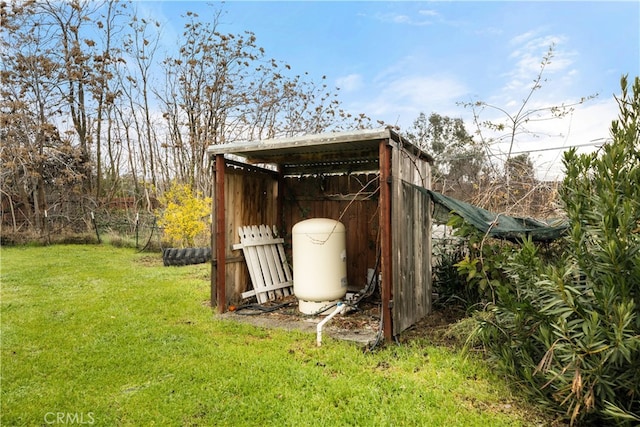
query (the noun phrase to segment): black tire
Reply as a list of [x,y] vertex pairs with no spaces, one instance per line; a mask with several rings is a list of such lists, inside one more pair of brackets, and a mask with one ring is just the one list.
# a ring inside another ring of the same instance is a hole
[[164,266],[168,266],[172,265],[171,260],[173,257],[174,248],[165,248],[167,249],[163,249],[163,262]]
[[211,248],[168,248],[163,251],[163,264],[166,266],[180,266],[207,263],[211,258]]
[[204,248],[197,248],[196,250],[196,254],[194,257],[198,264],[199,263],[204,263],[208,262],[211,258],[211,252],[210,248],[206,247]]

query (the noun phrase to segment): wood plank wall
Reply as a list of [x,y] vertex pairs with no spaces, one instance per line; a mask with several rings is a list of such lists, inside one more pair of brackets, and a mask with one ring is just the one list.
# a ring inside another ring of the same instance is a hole
[[283,181],[282,217],[277,219],[277,197],[278,183],[276,174],[265,173],[228,167],[225,173],[226,248],[226,304],[237,304],[241,299],[241,293],[252,288],[246,265],[241,252],[232,249],[233,244],[238,243],[237,227],[248,225],[276,225],[280,236],[285,238],[285,248],[291,261],[291,232],[293,225],[302,220],[310,218],[329,218],[341,221],[346,227],[347,273],[349,289],[355,291],[365,287],[367,268],[375,268],[379,250],[378,203],[379,186],[377,174],[312,176],[299,178],[287,177]]
[[[366,285],[367,268],[375,268],[379,250],[378,202],[379,190],[378,174],[371,174],[314,176],[298,177],[289,177],[284,180],[284,190],[283,219],[284,227],[287,232],[286,242],[291,243],[291,229],[297,222],[311,218],[328,218],[338,220],[344,224],[346,230],[347,276],[349,290],[358,291]],[[290,254],[290,244],[288,248]]]
[[[346,227],[347,269],[349,288],[355,291],[365,286],[367,269],[376,267],[380,248],[379,223],[379,175],[375,173],[366,174],[289,177],[283,179],[280,188],[284,194],[278,195],[278,180],[276,174],[228,167],[225,173],[225,199],[227,252],[226,279],[226,304],[237,304],[241,298],[241,293],[251,288],[247,268],[240,251],[233,251],[232,245],[239,242],[237,231],[239,226],[263,224],[278,225],[280,236],[285,238],[285,247],[291,260],[291,228],[299,221],[310,218],[329,218],[341,221]],[[430,188],[429,164],[394,146],[392,154],[392,246],[393,336],[398,334],[431,312],[431,237],[430,202],[427,196],[413,189],[408,183]],[[282,217],[277,219],[279,195],[282,206]]]
[[244,170],[228,167],[225,173],[225,201],[226,227],[226,296],[227,304],[237,304],[241,299],[241,293],[251,288],[247,267],[242,256],[242,250],[233,250],[232,245],[241,242],[237,231],[240,226],[265,224],[269,225],[276,225],[277,179],[273,174]]
[[430,201],[428,197],[408,184],[413,184],[428,188],[430,184],[430,167],[427,162],[416,158],[395,145],[392,152],[392,259],[393,291],[392,300],[393,335],[396,335],[417,322],[431,312],[432,287],[431,278],[431,238]]

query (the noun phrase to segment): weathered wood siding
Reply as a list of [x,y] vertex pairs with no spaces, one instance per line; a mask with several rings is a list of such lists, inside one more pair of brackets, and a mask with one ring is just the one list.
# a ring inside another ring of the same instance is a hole
[[238,227],[250,225],[276,225],[279,235],[284,238],[288,259],[291,260],[291,229],[297,222],[310,218],[329,218],[341,221],[346,227],[347,273],[349,290],[358,290],[366,286],[367,268],[375,268],[379,249],[378,186],[378,174],[314,176],[284,179],[282,202],[282,218],[277,218],[278,177],[274,174],[228,167],[225,173],[226,259],[226,299],[228,304],[237,304],[241,299],[241,293],[253,288],[241,251],[232,249],[233,244],[239,243]]
[[[239,303],[242,293],[252,288],[246,264],[240,250],[233,250],[232,246],[240,241],[237,231],[240,226],[265,224],[277,226],[280,236],[284,238],[288,256],[291,260],[291,229],[297,222],[310,218],[329,218],[341,221],[346,227],[347,273],[349,288],[355,291],[365,286],[367,269],[377,267],[380,245],[379,175],[375,173],[368,174],[286,177],[279,187],[277,174],[250,168],[245,169],[228,166],[225,173],[226,263],[226,300],[229,305]],[[393,336],[398,334],[421,319],[431,311],[431,280],[430,199],[409,184],[430,188],[430,171],[428,162],[416,158],[394,145],[392,152],[391,218],[392,278],[392,314]],[[278,199],[281,204],[281,215],[278,219]]]
[[228,304],[237,304],[241,299],[241,294],[251,288],[250,280],[247,267],[242,256],[242,250],[233,250],[233,245],[240,242],[238,227],[249,225],[277,225],[276,213],[277,193],[277,179],[273,174],[250,170],[245,170],[232,167],[227,167],[225,174],[225,190],[226,244],[226,299]]
[[427,162],[416,158],[395,145],[392,151],[392,229],[392,298],[393,336],[398,334],[418,321],[431,312],[431,296],[432,292],[431,275],[431,239],[430,200],[427,196],[413,188],[410,184],[418,185],[426,188],[430,187],[430,167]]
[[379,226],[378,205],[379,185],[377,173],[376,174],[309,176],[297,178],[286,178],[284,188],[283,222],[287,233],[286,241],[291,242],[291,229],[297,222],[311,218],[327,218],[338,220],[344,224],[346,233],[347,269],[348,286],[350,290],[358,290],[366,286],[367,268],[375,268],[379,246]]

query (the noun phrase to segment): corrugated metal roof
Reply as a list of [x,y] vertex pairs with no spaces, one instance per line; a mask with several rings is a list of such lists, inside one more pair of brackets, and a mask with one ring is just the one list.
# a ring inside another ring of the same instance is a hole
[[325,173],[341,173],[378,170],[379,144],[380,140],[388,140],[392,143],[402,144],[405,149],[409,149],[413,154],[432,162],[430,155],[405,141],[395,132],[387,127],[382,129],[364,130],[345,132],[336,132],[308,135],[296,137],[212,145],[207,148],[210,156],[226,154],[242,157],[247,163],[256,164],[262,163],[277,165],[282,173],[286,174]]

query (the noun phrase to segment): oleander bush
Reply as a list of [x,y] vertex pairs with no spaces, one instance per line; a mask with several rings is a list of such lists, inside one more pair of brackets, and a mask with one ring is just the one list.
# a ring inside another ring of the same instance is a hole
[[[640,80],[636,77],[632,84],[624,76],[621,80],[622,95],[617,100],[620,110],[619,117],[611,126],[611,141],[593,154],[577,154],[575,150],[567,151],[563,160],[566,172],[560,195],[570,224],[569,234],[557,245],[562,249],[559,256],[545,256],[546,249],[527,240],[494,256],[485,252],[484,257],[466,260],[481,274],[492,294],[475,332],[497,364],[549,409],[569,419],[572,425],[637,425],[640,421],[640,129]],[[477,275],[469,273],[468,280],[478,280]]]

